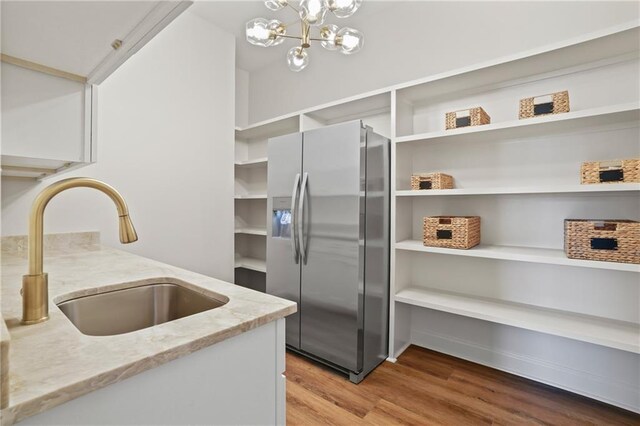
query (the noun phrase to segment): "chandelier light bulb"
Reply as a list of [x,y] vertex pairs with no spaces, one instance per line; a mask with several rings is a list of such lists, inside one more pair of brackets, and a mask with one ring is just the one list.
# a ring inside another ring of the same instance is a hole
[[267,8],[273,11],[276,11],[281,9],[287,6],[288,4],[288,0],[265,0],[264,3]]
[[287,61],[290,71],[298,72],[302,70],[307,66],[309,61],[307,52],[299,46],[290,49],[287,54]]
[[270,22],[263,18],[256,18],[246,23],[246,38],[248,42],[254,45],[265,47],[271,46],[275,40],[271,36],[271,31],[269,27]]
[[326,0],[327,6],[330,11],[334,13],[335,16],[339,18],[345,18],[349,17],[355,13],[360,6],[363,0]]
[[352,28],[346,27],[337,32],[336,42],[339,46],[339,51],[345,55],[349,55],[358,52],[363,47],[364,41],[362,33]]
[[270,32],[271,42],[270,46],[276,46],[282,44],[286,38],[280,36],[286,35],[286,27],[281,21],[277,20],[270,20],[267,27]]
[[338,46],[336,44],[336,38],[339,28],[337,25],[330,24],[330,25],[323,26],[320,30],[321,46],[326,49],[333,51],[338,49]]
[[300,18],[307,23],[312,26],[318,26],[323,24],[328,10],[324,0],[301,0],[299,4]]

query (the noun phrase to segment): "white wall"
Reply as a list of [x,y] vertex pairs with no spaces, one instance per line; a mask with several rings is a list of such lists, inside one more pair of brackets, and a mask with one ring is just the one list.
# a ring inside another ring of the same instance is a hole
[[364,33],[365,45],[362,51],[352,56],[327,51],[316,45],[309,51],[310,65],[299,74],[289,71],[283,58],[250,74],[250,122],[255,122],[331,101],[423,77],[440,72],[523,51],[633,20],[639,17],[640,2],[586,1],[559,1],[462,2],[458,1],[438,2],[427,1],[419,2],[394,1],[392,6],[358,21],[357,14],[347,20],[336,22],[340,25],[352,25]]
[[235,80],[236,78],[235,87],[236,91],[235,100],[235,122],[236,126],[241,127],[247,126],[249,117],[249,72],[240,68],[236,68]]
[[[229,281],[233,279],[233,179],[234,107],[235,65],[235,42],[233,36],[213,26],[187,10],[103,83],[99,88],[98,145],[98,163],[59,177],[88,176],[103,180],[117,188],[127,200],[140,240],[135,244],[119,245],[116,209],[107,197],[93,190],[74,189],[58,195],[47,208],[45,216],[45,233],[101,230],[103,243],[151,258]],[[2,178],[2,235],[26,234],[28,208],[37,193],[53,180],[39,183]]]

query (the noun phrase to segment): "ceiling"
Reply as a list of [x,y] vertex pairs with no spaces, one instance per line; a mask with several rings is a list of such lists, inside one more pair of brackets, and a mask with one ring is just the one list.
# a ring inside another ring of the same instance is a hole
[[157,5],[157,1],[10,1],[3,0],[1,4],[1,49],[3,54],[34,62],[86,77],[112,50],[111,43],[116,39],[122,39]]
[[[245,39],[245,25],[247,21],[257,17],[280,20],[286,23],[294,22],[298,17],[292,9],[286,9],[274,12],[266,8],[263,1],[222,1],[198,0],[189,10],[236,37],[236,66],[250,72],[269,65],[275,61],[285,61],[286,52],[294,45],[294,40],[287,40],[279,46],[265,48],[249,44]],[[339,19],[329,14],[326,22],[333,23],[341,27],[348,26],[358,29],[364,33],[366,47],[367,33],[377,30],[367,25],[367,16],[378,13],[399,2],[364,0],[360,8],[352,17],[345,19]],[[313,44],[312,49],[323,49],[317,44]],[[300,31],[292,31],[294,35]],[[380,32],[384,29],[376,29]]]

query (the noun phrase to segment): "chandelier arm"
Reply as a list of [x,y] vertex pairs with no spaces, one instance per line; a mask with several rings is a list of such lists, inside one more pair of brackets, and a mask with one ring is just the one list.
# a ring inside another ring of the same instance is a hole
[[289,3],[287,3],[287,6],[294,10],[295,12],[299,14],[299,10],[293,6]]
[[294,39],[302,40],[302,37],[298,36],[284,35],[277,35],[277,37],[280,37]]

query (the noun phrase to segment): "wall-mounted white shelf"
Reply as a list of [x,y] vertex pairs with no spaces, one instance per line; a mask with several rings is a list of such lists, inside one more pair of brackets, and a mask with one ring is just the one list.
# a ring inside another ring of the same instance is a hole
[[621,183],[617,184],[583,185],[578,184],[572,185],[546,185],[536,186],[514,187],[480,188],[462,188],[439,190],[400,190],[396,191],[396,197],[449,196],[474,195],[526,194],[544,194],[565,193],[569,194],[576,193],[588,193],[627,192],[635,192],[640,191],[640,184],[632,183]]
[[242,128],[236,130],[236,138],[243,140],[250,140],[265,139],[281,135],[297,132],[299,128],[299,115],[286,116],[288,117],[279,118],[258,123]]
[[263,157],[259,158],[240,161],[236,161],[235,164],[238,167],[252,167],[261,166],[266,167],[268,161],[267,157]]
[[640,272],[640,265],[634,264],[610,262],[583,260],[573,259],[567,258],[563,250],[528,247],[489,245],[482,244],[473,248],[466,250],[424,246],[422,241],[416,240],[405,240],[395,244],[395,248],[399,250],[415,251],[419,252],[439,254],[474,257],[503,260],[571,266],[631,272]]
[[235,195],[234,198],[238,200],[245,199],[265,199],[267,198],[267,194],[246,194],[242,195]]
[[245,228],[237,228],[233,231],[237,234],[258,235],[262,236],[266,236],[267,232],[266,228],[265,228],[243,227]]
[[266,273],[266,260],[244,257],[237,257],[235,261],[235,268],[242,268],[260,272]]
[[328,125],[336,123],[359,119],[369,116],[382,114],[390,112],[391,102],[389,92],[385,92],[332,105],[324,105],[305,114],[313,119],[324,123]]
[[398,292],[395,296],[396,302],[408,304],[469,317],[530,330],[559,336],[640,354],[640,327],[636,324],[565,312],[538,308],[533,306],[459,295],[416,287],[409,287]]
[[543,133],[559,133],[573,131],[579,129],[630,122],[637,122],[640,118],[640,108],[637,102],[578,111],[574,111],[562,114],[544,116],[484,125],[466,127],[458,129],[444,130],[396,138],[394,143],[421,142],[438,142],[442,141],[451,142],[468,141],[479,142],[487,140],[525,138],[539,135]]

